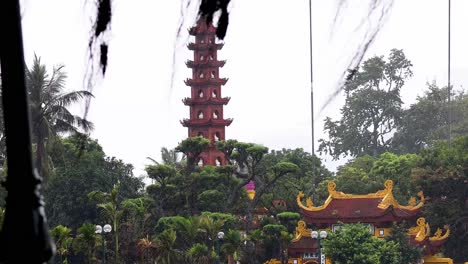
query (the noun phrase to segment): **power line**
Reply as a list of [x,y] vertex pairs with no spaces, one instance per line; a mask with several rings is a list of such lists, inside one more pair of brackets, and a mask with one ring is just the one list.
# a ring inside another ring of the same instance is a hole
[[448,92],[448,137],[449,147],[451,146],[452,134],[452,121],[451,100],[451,0],[448,0],[448,88],[447,86]]
[[312,149],[311,154],[315,154],[315,150],[314,125],[314,104],[313,83],[313,67],[312,38],[312,5],[311,0],[309,0],[309,31],[310,51],[310,76],[311,106],[311,130],[312,137],[311,135],[312,145]]

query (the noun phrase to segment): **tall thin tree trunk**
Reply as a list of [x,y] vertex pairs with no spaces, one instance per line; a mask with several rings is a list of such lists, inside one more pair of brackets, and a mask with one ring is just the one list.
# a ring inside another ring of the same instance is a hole
[[113,226],[114,224],[115,241],[115,263],[118,264],[119,255],[118,250],[119,252],[119,242],[118,238],[117,221],[117,216],[116,214],[114,221]]

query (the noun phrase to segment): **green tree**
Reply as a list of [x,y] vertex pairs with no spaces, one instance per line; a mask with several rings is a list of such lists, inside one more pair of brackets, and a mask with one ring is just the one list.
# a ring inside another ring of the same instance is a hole
[[46,181],[48,180],[50,163],[47,148],[49,143],[58,135],[62,133],[78,133],[80,128],[85,132],[90,131],[93,127],[92,123],[76,115],[74,115],[66,108],[78,101],[92,97],[91,93],[85,90],[69,92],[64,91],[65,85],[66,75],[63,70],[65,66],[59,66],[54,68],[50,76],[46,69],[46,65],[42,64],[39,57],[35,56],[32,67],[27,69],[26,74],[26,83],[29,99],[29,105],[31,113],[32,133],[32,139],[36,146],[36,167]]
[[139,197],[137,198],[132,198],[126,199],[122,201],[121,206],[126,214],[126,218],[125,224],[130,227],[131,227],[132,231],[132,235],[129,239],[134,241],[139,238],[147,234],[147,230],[146,226],[147,222],[150,217],[149,210],[150,199],[146,197]]
[[441,227],[445,225],[450,225],[451,233],[447,241],[444,245],[444,250],[445,254],[453,258],[455,262],[461,262],[468,259],[468,253],[465,249],[468,242],[468,158],[468,136],[456,138],[450,145],[443,141],[435,143],[434,146],[423,150],[420,155],[422,160],[417,168],[413,170],[412,176],[418,187],[422,189],[429,198],[424,207],[425,218],[433,227]]
[[54,206],[46,206],[46,211],[49,223],[53,226],[61,224],[68,226],[75,230],[83,224],[87,222],[96,223],[99,216],[99,212],[95,202],[88,199],[87,194],[93,191],[109,192],[116,183],[120,182],[121,186],[119,200],[120,202],[124,198],[136,198],[141,196],[140,190],[144,185],[142,179],[133,176],[132,166],[114,158],[108,158],[97,141],[82,135],[74,135],[59,141],[55,141],[51,149],[50,155],[54,164],[54,176],[50,179],[47,191],[45,194],[45,203]]
[[67,257],[70,253],[70,250],[72,245],[73,239],[71,236],[71,229],[65,226],[59,225],[50,230],[50,232],[55,241],[57,254],[60,258],[60,263],[64,263],[64,264],[68,263],[68,261]]
[[389,179],[393,181],[394,185],[393,193],[399,202],[403,204],[416,194],[418,191],[411,176],[412,172],[418,165],[420,161],[420,156],[413,154],[408,154],[398,155],[387,152],[382,154],[376,159],[370,172],[373,178],[380,179],[384,182],[384,181]]
[[145,170],[150,178],[156,182],[148,187],[147,191],[153,201],[152,205],[153,209],[158,216],[165,216],[170,210],[173,204],[171,202],[174,198],[174,193],[177,187],[172,184],[175,178],[179,172],[173,166],[164,164],[157,165],[151,165],[146,167]]
[[206,264],[213,263],[212,254],[209,249],[205,244],[197,243],[196,243],[188,250],[187,255],[191,262],[191,263],[198,264],[198,263],[202,264]]
[[[405,222],[398,224],[394,224],[392,227],[391,234],[384,239],[390,242],[395,242],[397,245],[398,257],[399,259],[397,263],[404,264],[410,264],[417,263],[421,260],[423,251],[422,248],[410,244],[409,238],[407,234],[408,228]],[[388,262],[382,262],[384,264]]]
[[[393,150],[400,153],[417,153],[424,148],[432,145],[435,141],[448,139],[448,131],[449,109],[447,87],[439,88],[435,82],[426,84],[428,86],[423,96],[418,96],[416,102],[404,111],[403,117],[398,124],[398,128],[393,138],[392,147]],[[468,96],[464,91],[452,91],[450,108],[451,114],[452,138],[459,136],[468,134]]]
[[185,155],[180,156],[178,151],[175,150],[177,149],[169,149],[165,147],[162,148],[161,149],[161,157],[162,163],[161,163],[150,157],[147,157],[147,159],[151,160],[155,165],[159,165],[164,164],[162,165],[167,165],[181,169],[185,161]]
[[119,192],[120,184],[116,184],[113,188],[109,193],[98,191],[89,192],[88,196],[91,200],[98,201],[97,207],[100,208],[103,215],[106,220],[111,221],[113,228],[115,243],[115,263],[119,263],[119,230],[120,220],[124,211],[120,210],[121,205],[118,198]]
[[214,219],[211,217],[205,215],[200,218],[200,229],[203,239],[208,243],[213,252],[215,252],[215,242],[218,238],[217,239],[218,231],[219,233],[222,229],[225,223],[223,220],[219,219]]
[[227,256],[228,260],[228,264],[234,264],[239,258],[239,253],[244,242],[242,238],[241,233],[237,230],[229,230],[226,234],[223,240],[223,243],[221,249]]
[[[412,154],[398,155],[387,152],[376,158],[368,155],[362,156],[351,160],[343,166],[339,167],[335,177],[333,179],[336,183],[340,191],[347,193],[358,194],[365,194],[375,192],[382,189],[386,180],[392,180],[394,184],[393,193],[396,199],[402,204],[406,204],[411,197],[414,197],[419,190],[416,186],[411,176],[413,170],[419,166],[420,158],[418,155]],[[327,186],[327,182],[323,182],[319,187],[319,202],[323,201],[328,195]]]
[[186,211],[188,215],[192,215],[194,213],[196,197],[196,193],[194,189],[194,180],[191,174],[197,170],[197,164],[200,154],[208,148],[211,143],[208,139],[200,136],[188,138],[179,143],[175,150],[184,154],[187,158],[187,164],[183,170],[183,174],[184,178],[179,181],[179,186],[183,191],[185,195],[185,205]]
[[[376,158],[369,155],[365,155],[348,161],[345,165],[338,167],[335,177],[327,179],[335,181],[336,184],[340,191],[347,193],[358,194],[365,194],[377,191],[383,187],[384,179],[373,177],[370,173],[374,165]],[[324,201],[328,196],[328,191],[327,187],[328,181],[324,181],[319,184],[318,191],[317,204]]]
[[[266,154],[260,163],[260,170],[268,171],[268,169],[279,162],[290,162],[298,166],[299,170],[295,173],[292,173],[285,175],[275,183],[271,190],[264,194],[262,198],[261,204],[268,208],[272,214],[278,213],[284,210],[299,212],[296,202],[297,193],[303,191],[306,196],[316,196],[316,189],[320,182],[331,177],[332,173],[323,165],[320,159],[316,156],[306,152],[302,148],[292,149],[273,150]],[[274,200],[284,200],[286,203],[286,207],[271,207]]]
[[78,228],[76,237],[73,243],[73,248],[76,253],[82,253],[85,255],[86,263],[93,263],[95,260],[95,250],[96,246],[100,244],[100,237],[96,235],[95,231],[96,229],[95,224],[86,223]]
[[191,137],[186,139],[179,143],[179,144],[175,149],[176,152],[180,152],[182,153],[186,156],[187,160],[187,172],[188,174],[192,172],[193,171],[198,159],[200,154],[207,149],[210,144],[209,140],[203,137],[199,136],[195,137]]
[[396,126],[402,115],[400,91],[404,84],[412,75],[412,64],[405,56],[402,50],[392,49],[386,62],[382,56],[375,56],[365,61],[362,67],[350,71],[344,86],[346,97],[345,105],[341,110],[342,116],[339,121],[333,121],[328,116],[325,120],[324,129],[328,134],[328,140],[320,139],[319,151],[330,154],[334,159],[349,155],[353,157],[368,154],[375,157],[389,149],[392,139],[391,135],[395,132]]
[[286,227],[282,225],[274,224],[268,224],[263,227],[261,231],[263,243],[266,247],[267,259],[272,258],[276,258],[280,259],[282,263],[287,263],[287,259],[286,252],[288,246],[292,239],[292,235],[288,233]]
[[146,237],[139,240],[137,244],[137,246],[142,263],[155,263],[155,261],[157,254],[157,250],[154,242],[150,239],[148,235]]
[[276,215],[276,216],[279,220],[281,224],[287,227],[287,231],[290,233],[293,233],[298,220],[299,220],[301,216],[299,213],[291,212],[283,212]]
[[221,150],[225,155],[233,168],[232,172],[240,181],[231,191],[227,204],[228,206],[232,206],[238,199],[241,192],[245,192],[243,188],[252,180],[255,184],[255,197],[248,203],[247,210],[246,232],[251,228],[253,216],[253,210],[256,208],[264,194],[271,190],[278,180],[289,174],[296,173],[299,171],[299,167],[293,163],[285,161],[281,161],[266,169],[260,165],[262,160],[268,152],[268,148],[263,146],[250,143],[239,142],[235,140],[217,141],[217,148]]
[[177,236],[174,230],[169,229],[164,231],[156,237],[155,242],[156,251],[157,251],[156,263],[167,264],[177,263],[181,260],[182,256],[182,252],[175,247],[176,243]]
[[340,264],[400,264],[399,260],[398,244],[392,241],[381,240],[373,236],[369,231],[368,227],[361,224],[345,224],[337,231],[330,234],[326,239],[322,240],[326,256],[330,258],[333,263]]

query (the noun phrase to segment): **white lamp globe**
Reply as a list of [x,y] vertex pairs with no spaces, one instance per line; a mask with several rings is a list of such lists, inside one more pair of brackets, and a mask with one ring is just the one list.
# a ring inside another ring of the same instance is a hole
[[323,230],[321,231],[320,232],[320,237],[324,239],[325,238],[327,237],[327,232]]
[[223,239],[225,234],[223,233],[225,232],[220,231],[220,233],[219,231],[217,235],[218,239]]
[[96,225],[95,233],[97,234],[101,234],[102,232],[102,226],[98,225]]
[[311,237],[315,239],[318,238],[318,232],[316,231],[312,231],[311,233]]
[[104,232],[106,232],[107,233],[111,231],[112,229],[111,225],[107,224],[106,225],[105,224],[103,228]]

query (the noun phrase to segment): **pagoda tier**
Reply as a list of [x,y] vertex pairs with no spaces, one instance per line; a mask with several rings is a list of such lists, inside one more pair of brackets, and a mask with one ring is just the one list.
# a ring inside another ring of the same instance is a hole
[[233,119],[215,119],[209,118],[211,119],[199,120],[183,119],[181,122],[181,124],[185,127],[192,127],[211,126],[228,126],[232,123]]
[[215,98],[209,97],[211,98],[192,98],[188,97],[181,100],[185,105],[189,106],[196,105],[210,104],[211,105],[228,105],[226,104],[230,101],[230,97],[219,98]]
[[187,86],[211,86],[218,86],[225,85],[228,80],[227,78],[223,78],[203,79],[194,79],[188,78],[184,81]]
[[226,61],[225,60],[221,61],[210,60],[206,60],[195,62],[191,60],[187,60],[189,61],[186,61],[186,66],[189,68],[203,67],[205,68],[222,67],[224,66]]
[[207,35],[211,37],[214,37],[216,33],[216,28],[210,23],[206,23],[206,21],[204,18],[200,18],[196,26],[193,27],[188,30],[189,34],[193,36],[203,36]]
[[190,50],[199,51],[204,50],[202,51],[213,49],[220,50],[225,45],[222,43],[212,43],[211,39],[207,41],[209,42],[207,43],[189,43],[186,47]]
[[317,207],[313,205],[312,199],[308,198],[306,205],[303,205],[301,199],[305,196],[302,192],[297,195],[297,203],[301,210],[305,220],[309,224],[315,224],[319,226],[334,224],[339,222],[350,223],[362,222],[375,224],[390,223],[394,221],[409,220],[414,220],[424,204],[425,199],[421,191],[419,192],[420,202],[416,205],[416,200],[413,196],[410,200],[409,205],[405,206],[399,204],[394,197],[392,192],[393,188],[393,183],[390,179],[385,182],[385,189],[374,193],[363,195],[354,195],[336,191],[336,185],[333,181],[328,183],[328,188],[329,196],[323,205]]
[[230,97],[222,97],[222,87],[229,80],[226,78],[220,78],[219,69],[225,65],[225,60],[218,60],[217,51],[223,47],[223,43],[216,43],[216,28],[210,23],[206,23],[205,18],[200,18],[196,25],[189,30],[190,35],[194,36],[194,42],[187,45],[188,49],[193,51],[193,60],[186,61],[187,67],[192,69],[192,77],[185,80],[185,84],[191,87],[191,93],[190,97],[182,99],[183,103],[190,107],[190,117],[181,121],[181,125],[188,128],[188,137],[201,136],[210,140],[211,144],[207,150],[200,154],[198,163],[200,166],[207,165],[225,165],[227,162],[224,153],[216,149],[216,141],[225,140],[225,127],[229,126],[233,120],[223,118],[223,106],[228,104]]

